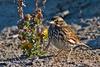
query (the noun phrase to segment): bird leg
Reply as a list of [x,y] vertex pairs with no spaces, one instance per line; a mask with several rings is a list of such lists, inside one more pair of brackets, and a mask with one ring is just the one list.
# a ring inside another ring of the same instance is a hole
[[81,46],[85,46],[83,45],[79,45],[77,46],[73,46],[70,51],[68,55],[67,61],[70,62],[71,58],[70,59],[71,55],[71,54],[74,50],[75,52],[75,49]]
[[73,53],[73,49],[72,47],[68,55],[67,61],[70,62],[71,58],[70,58],[72,51]]
[[60,49],[55,56],[55,57],[59,56],[59,55],[63,50],[64,49]]
[[54,55],[54,57],[53,60],[54,58],[53,64],[55,64],[59,61],[59,57],[60,53],[64,50],[63,49],[59,49],[61,50],[58,50],[56,55]]

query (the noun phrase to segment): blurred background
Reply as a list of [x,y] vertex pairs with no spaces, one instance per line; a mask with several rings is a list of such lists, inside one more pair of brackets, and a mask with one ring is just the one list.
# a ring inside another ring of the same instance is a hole
[[[60,12],[62,12],[68,10],[69,10],[70,14],[69,15],[64,17],[64,19],[72,23],[76,23],[77,24],[79,23],[81,19],[84,19],[96,17],[100,16],[100,0],[47,0],[45,7],[43,10],[44,17],[47,19],[49,19],[53,16]],[[19,17],[17,11],[17,0],[0,0],[0,32],[3,28],[7,27],[14,26],[16,25],[18,20],[19,20]],[[24,10],[25,15],[27,13],[32,13],[35,8],[34,9],[35,3],[34,5],[34,0],[24,0],[24,4],[27,5],[23,8]]]
[[[47,53],[48,57],[44,57],[39,58],[34,56],[29,58],[25,55],[23,50],[19,47],[22,45],[23,45],[19,37],[22,34],[19,34],[19,30],[17,26],[18,21],[20,20],[17,10],[18,6],[17,5],[17,0],[0,0],[0,67],[33,67],[31,66],[40,67],[48,67],[46,66],[52,67],[52,65],[53,61],[56,61],[53,59],[57,59],[59,60],[57,61],[61,61],[61,63],[58,62],[57,64],[60,67],[63,65],[65,67],[100,67],[100,0],[47,0],[45,5],[46,6],[42,7],[42,10],[44,17],[43,19],[45,19],[44,23],[47,23],[53,16],[61,14],[62,16],[64,12],[69,11],[69,14],[63,17],[65,21],[73,27],[73,29],[75,29],[77,34],[82,42],[94,49],[90,51],[91,50],[82,51],[80,48],[77,52],[78,48],[75,52],[77,53],[73,53],[73,57],[72,55],[71,60],[74,61],[70,63],[69,60],[67,63],[67,57],[64,57],[65,55],[63,55],[64,53],[62,53],[63,56],[60,57],[60,54],[59,57],[60,58],[63,58],[60,60],[60,59],[49,56],[50,55],[56,55],[57,51],[56,49],[51,46],[50,47],[48,51],[47,49],[48,55]],[[35,10],[35,5],[34,0],[22,0],[24,1],[24,5],[23,8],[24,14],[31,13]],[[39,6],[43,5],[41,3],[42,0],[39,0]],[[28,45],[32,44],[31,43],[29,44],[25,43],[27,49]],[[66,51],[66,56],[68,55],[67,51]],[[29,37],[29,41],[31,38],[32,37]],[[22,66],[22,65],[26,65],[27,66]],[[55,63],[54,65],[53,67],[55,67]],[[74,54],[75,54],[77,55],[74,56]],[[77,58],[81,57],[80,58],[80,59]],[[44,66],[39,66],[42,65]],[[23,33],[22,35],[24,35]],[[29,50],[30,52],[30,49]],[[40,51],[39,52],[40,54]],[[92,51],[94,52],[91,52]],[[33,53],[34,55],[34,52]],[[85,58],[87,59],[84,59]],[[66,65],[68,66],[65,66]]]

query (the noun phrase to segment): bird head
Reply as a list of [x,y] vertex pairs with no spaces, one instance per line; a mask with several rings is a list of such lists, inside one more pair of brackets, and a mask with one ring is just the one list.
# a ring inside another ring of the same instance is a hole
[[58,16],[55,16],[51,19],[52,21],[48,23],[59,26],[64,25],[66,24],[64,20],[62,20],[64,19]]

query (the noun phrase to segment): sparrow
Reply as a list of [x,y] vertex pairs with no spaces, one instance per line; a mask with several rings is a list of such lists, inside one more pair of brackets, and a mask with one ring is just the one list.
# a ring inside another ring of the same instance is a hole
[[84,46],[88,48],[90,48],[90,47],[80,41],[80,39],[75,31],[71,26],[72,25],[67,24],[67,22],[65,22],[63,18],[58,16],[54,16],[51,20],[53,21],[49,22],[50,25],[48,31],[48,37],[49,41],[47,46],[50,44],[54,45],[56,48],[60,49],[58,52],[58,54],[56,56],[63,50],[67,51],[65,50],[70,47],[71,47],[71,49],[68,55],[68,59],[69,58],[72,52],[73,50],[74,52],[74,49],[80,46]]

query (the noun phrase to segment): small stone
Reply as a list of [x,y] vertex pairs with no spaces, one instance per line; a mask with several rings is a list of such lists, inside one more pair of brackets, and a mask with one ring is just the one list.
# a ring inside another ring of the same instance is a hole
[[81,63],[79,63],[79,65],[78,63],[76,67],[91,67],[89,65]]

